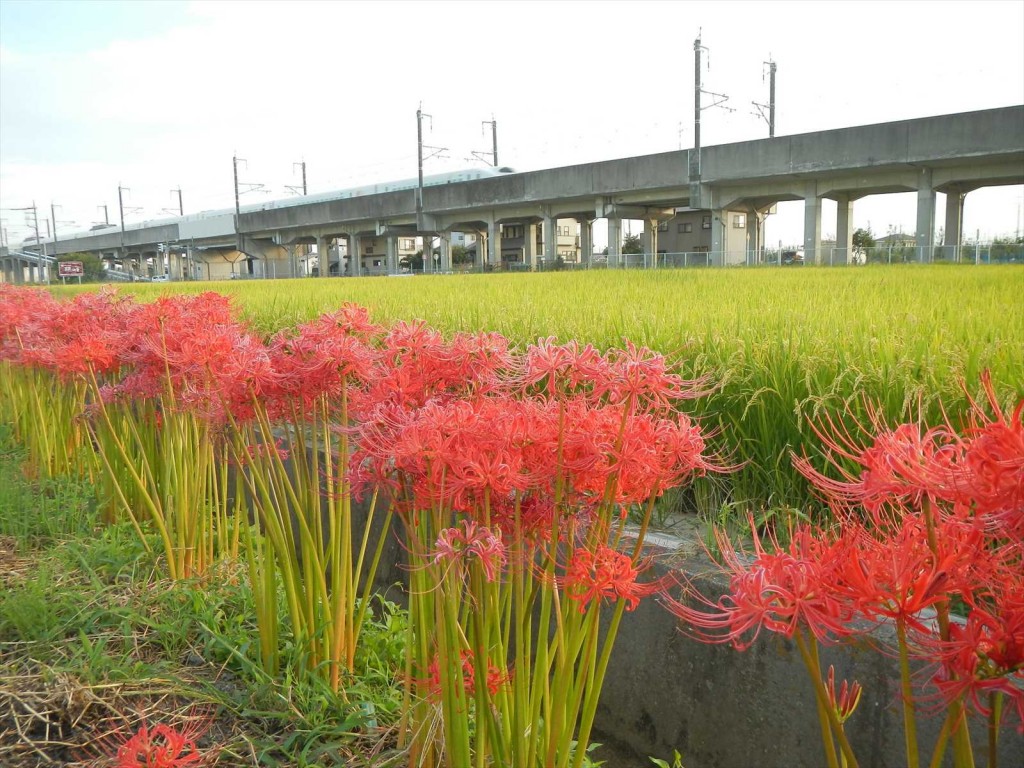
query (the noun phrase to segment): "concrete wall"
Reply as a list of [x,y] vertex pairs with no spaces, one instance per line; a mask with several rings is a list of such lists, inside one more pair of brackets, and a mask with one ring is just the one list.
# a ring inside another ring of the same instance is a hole
[[856,168],[875,168],[956,160],[962,165],[969,166],[971,158],[996,156],[1020,162],[1024,156],[1020,140],[1024,133],[1024,107],[1015,106],[998,109],[925,118],[706,147],[701,155],[702,175],[704,182],[747,180],[796,173],[817,173]]
[[[634,754],[637,760],[622,765],[646,765],[648,755],[668,759],[676,748],[683,754],[685,768],[820,768],[825,762],[813,691],[795,644],[767,632],[748,650],[740,653],[727,645],[705,645],[682,634],[678,620],[653,599],[623,617],[599,706],[595,739],[615,746],[620,755]],[[823,649],[822,665],[835,664],[837,679],[856,679],[865,687],[859,707],[847,724],[847,733],[862,768],[901,768],[905,759],[897,661],[862,644]],[[705,595],[714,601],[729,589],[725,580],[700,576],[707,571],[705,559],[694,555],[681,566]],[[1001,731],[1000,766],[1024,766],[1024,737],[1009,726]],[[942,719],[921,715],[918,723],[922,754],[929,757]],[[973,735],[977,764],[984,765],[985,734],[979,727]],[[878,638],[892,641],[892,632],[879,631]]]

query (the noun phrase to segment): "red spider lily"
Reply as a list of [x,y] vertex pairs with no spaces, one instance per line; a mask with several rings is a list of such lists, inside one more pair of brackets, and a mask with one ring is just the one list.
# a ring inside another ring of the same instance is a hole
[[984,697],[993,693],[1002,693],[1018,718],[1018,729],[1024,730],[1024,598],[1017,594],[1017,599],[989,609],[973,608],[963,624],[951,623],[949,640],[943,643],[933,642],[923,645],[927,653],[935,653],[942,663],[942,672],[934,678],[944,706],[964,696],[972,703],[976,710],[987,717],[992,712]]
[[674,410],[676,401],[701,398],[713,392],[710,375],[688,381],[677,374],[671,373],[665,357],[644,347],[637,347],[626,339],[624,348],[611,350],[606,354],[607,368],[603,371],[604,377],[595,379],[595,395],[606,397],[611,403],[630,403],[643,410],[664,411]]
[[607,379],[608,363],[592,345],[581,346],[575,340],[559,345],[554,337],[547,337],[528,347],[525,353],[520,383],[527,388],[540,384],[549,396],[584,394],[593,390],[595,381]]
[[647,567],[635,565],[629,556],[604,545],[599,545],[595,551],[580,547],[574,551],[567,566],[563,582],[566,596],[579,603],[579,612],[584,613],[591,601],[606,598],[610,600],[625,600],[628,612],[634,610],[642,598],[659,590],[660,584],[641,584],[637,582],[638,575]]
[[918,617],[923,610],[946,602],[950,591],[969,584],[967,573],[973,559],[982,553],[982,538],[976,527],[962,525],[954,519],[941,520],[936,528],[937,552],[931,549],[925,523],[921,518],[908,515],[900,519],[898,528],[881,537],[859,524],[849,522],[843,538],[846,547],[836,572],[838,591],[852,602],[858,612],[870,619],[884,618],[894,620],[923,632],[931,631]]
[[448,528],[441,531],[435,545],[434,562],[468,565],[470,560],[478,561],[484,572],[485,579],[490,582],[496,581],[506,561],[505,548],[500,537],[487,528],[472,521],[463,521],[463,528]]
[[601,499],[611,490],[611,501],[624,505],[644,502],[667,489],[708,471],[729,471],[728,467],[715,465],[704,456],[705,443],[701,430],[682,413],[668,419],[637,412],[625,412],[621,406],[591,404],[578,399],[566,403],[561,450],[565,476],[576,500]]
[[[471,698],[476,692],[475,658],[473,652],[469,649],[461,651],[462,673],[464,689]],[[511,680],[511,672],[494,664],[488,658],[487,667],[486,688],[491,696],[496,695],[500,688]],[[436,656],[431,662],[428,669],[426,682],[429,698],[437,700],[441,695],[441,666],[439,660]]]
[[1003,534],[1019,542],[1024,541],[1024,399],[1019,402],[1012,414],[1006,416],[999,407],[990,376],[987,370],[981,378],[990,409],[996,416],[990,417],[979,403],[971,400],[971,423],[965,438],[965,451],[960,472],[955,482],[954,492],[956,501],[995,521]]
[[267,393],[267,408],[273,414],[288,414],[292,406],[297,406],[304,412],[320,397],[339,398],[344,387],[363,386],[375,379],[377,358],[368,329],[360,324],[358,333],[353,331],[351,323],[345,320],[350,313],[335,313],[322,316],[317,321],[300,326],[296,335],[279,334],[271,340],[268,350],[269,360],[278,377]]
[[130,343],[131,333],[129,329],[134,306],[117,296],[113,289],[106,288],[99,291],[80,294],[70,301],[60,302],[38,295],[33,291],[13,291],[0,302],[0,359],[11,359],[23,365],[47,368],[63,377],[82,375],[91,370],[100,376],[120,366],[120,356]]
[[944,639],[933,633],[914,638],[914,653],[921,658],[939,663],[940,668],[934,680],[943,707],[964,696],[982,715],[989,716],[990,708],[985,696],[995,693],[1002,693],[1018,715],[1018,728],[1024,728],[1024,551],[1014,543],[990,550],[977,568],[970,575],[975,581],[975,587],[961,590],[968,608],[966,620],[950,622],[948,638]]
[[524,461],[523,447],[530,443],[529,427],[537,421],[537,404],[478,396],[472,398],[447,401],[433,401],[414,411],[402,406],[379,406],[372,416],[361,423],[357,431],[360,448],[353,463],[361,465],[352,477],[361,487],[374,482],[397,488],[397,476],[401,476],[413,507],[422,509],[441,504],[448,509],[478,515],[486,506],[487,498],[500,498],[524,491],[536,483]]
[[372,397],[377,402],[389,401],[409,407],[419,407],[438,395],[447,392],[450,387],[458,386],[461,393],[465,382],[460,376],[461,370],[451,351],[451,347],[446,343],[440,333],[421,321],[414,323],[400,322],[391,327],[382,340],[381,356],[383,367],[382,375],[376,380]]
[[862,693],[862,686],[856,680],[851,683],[846,680],[842,681],[838,694],[835,685],[835,673],[834,666],[830,665],[826,682],[826,689],[830,703],[839,723],[844,723],[851,716],[858,706]]
[[171,395],[179,407],[191,409],[213,421],[223,421],[226,408],[245,418],[253,395],[258,395],[272,385],[275,377],[264,345],[232,318],[229,300],[215,294],[203,294],[199,296],[164,296],[155,303],[140,306],[132,320],[135,333],[133,346],[124,353],[124,360],[134,367],[134,372],[124,378],[118,388],[132,394],[147,396]]
[[816,471],[805,458],[793,458],[796,468],[830,500],[844,507],[860,505],[875,515],[887,505],[909,509],[919,509],[925,498],[982,516],[1008,536],[1019,542],[1024,538],[1024,399],[1009,416],[1000,409],[990,375],[987,371],[981,375],[988,408],[970,399],[969,426],[962,436],[948,423],[926,430],[918,424],[902,424],[895,428],[886,427],[876,413],[872,416],[870,428],[876,435],[867,448],[827,417],[824,426],[813,427],[832,456],[856,462],[862,468],[855,473],[839,467],[836,458],[831,459],[843,477],[839,481]]
[[786,549],[770,538],[771,549],[765,549],[751,519],[754,536],[752,557],[736,549],[723,532],[716,531],[717,542],[722,555],[722,568],[730,577],[730,592],[714,602],[688,589],[703,607],[694,608],[665,596],[667,608],[688,624],[695,637],[705,642],[730,642],[739,650],[746,650],[756,639],[763,628],[791,639],[798,629],[806,628],[820,641],[835,640],[853,634],[849,623],[852,618],[852,607],[835,589],[839,564],[847,555],[847,542],[829,537],[826,532],[804,525],[797,527]]
[[551,540],[554,521],[559,512],[550,494],[529,493],[510,497],[496,497],[491,499],[491,515],[492,525],[501,531],[502,536],[509,541],[517,541],[532,545]]
[[918,424],[904,424],[892,429],[876,423],[877,435],[869,447],[859,448],[849,435],[838,429],[831,418],[827,419],[832,435],[816,425],[814,429],[827,449],[840,457],[854,461],[862,467],[858,474],[844,469],[833,459],[844,480],[835,480],[816,471],[805,458],[794,457],[794,465],[809,481],[831,501],[845,507],[862,506],[870,512],[877,513],[890,504],[918,509],[925,496],[942,498],[947,495],[950,475],[960,456],[961,447],[955,435],[944,427],[923,431]]
[[454,383],[462,385],[468,393],[479,393],[488,392],[502,387],[508,372],[515,367],[517,360],[510,352],[508,340],[497,332],[480,332],[475,334],[460,333],[455,336],[450,345],[450,358],[455,368],[460,374]]
[[191,723],[181,730],[165,724],[161,724],[151,728],[144,722],[135,733],[117,748],[114,765],[118,768],[179,768],[186,766],[202,764],[206,758],[196,746],[196,742],[208,725]]
[[51,318],[60,311],[60,304],[49,292],[40,288],[26,288],[5,283],[0,285],[0,360],[7,360],[22,365],[34,365],[39,363],[26,356],[26,350],[32,350],[47,344],[52,335]]

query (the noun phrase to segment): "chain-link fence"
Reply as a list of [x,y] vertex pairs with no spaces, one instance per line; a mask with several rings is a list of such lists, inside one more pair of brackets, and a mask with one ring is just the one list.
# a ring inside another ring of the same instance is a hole
[[[1024,243],[1008,243],[995,242],[986,244],[968,244],[960,246],[920,246],[907,244],[845,249],[824,245],[813,259],[807,258],[802,247],[795,246],[751,252],[741,250],[643,253],[634,253],[614,255],[595,254],[589,259],[572,260],[559,257],[552,261],[538,256],[535,264],[511,260],[496,264],[456,264],[448,271],[403,268],[400,274],[442,274],[556,272],[614,269],[625,270],[699,269],[731,267],[769,267],[790,268],[813,265],[831,267],[921,263],[998,264],[1024,263]],[[364,269],[363,276],[392,274],[382,264],[375,271]]]

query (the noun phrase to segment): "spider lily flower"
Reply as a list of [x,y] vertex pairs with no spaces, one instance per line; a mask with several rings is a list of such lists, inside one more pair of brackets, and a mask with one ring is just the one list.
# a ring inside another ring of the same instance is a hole
[[567,596],[578,603],[580,613],[584,613],[591,601],[604,599],[625,601],[627,611],[635,610],[642,598],[658,591],[660,584],[641,584],[636,580],[647,566],[634,564],[630,556],[600,544],[594,551],[580,547],[574,551],[566,568],[564,579],[564,589]]
[[769,538],[770,548],[766,548],[754,527],[753,552],[749,555],[737,549],[723,532],[715,532],[722,556],[721,569],[730,578],[729,591],[717,601],[711,601],[692,589],[686,589],[698,603],[698,608],[664,595],[665,606],[685,623],[698,640],[714,643],[730,643],[740,651],[749,648],[763,629],[792,638],[799,629],[807,629],[820,641],[832,641],[853,634],[849,624],[853,616],[852,606],[835,588],[838,575],[838,565],[847,555],[848,543],[804,524],[795,530],[788,548],[782,548],[773,538]]
[[826,682],[826,689],[830,703],[840,724],[845,723],[857,708],[862,694],[862,686],[856,681],[850,682],[844,679],[838,691],[836,691],[834,666],[830,664]]
[[506,561],[505,547],[499,535],[473,521],[463,521],[462,529],[455,527],[441,530],[435,546],[434,562],[457,564],[465,568],[472,562],[478,562],[483,570],[484,577],[489,583],[497,580]]
[[181,729],[164,724],[151,727],[144,722],[134,734],[117,747],[114,764],[118,768],[178,768],[201,765],[208,758],[197,748],[196,743],[209,725],[202,723],[192,723]]

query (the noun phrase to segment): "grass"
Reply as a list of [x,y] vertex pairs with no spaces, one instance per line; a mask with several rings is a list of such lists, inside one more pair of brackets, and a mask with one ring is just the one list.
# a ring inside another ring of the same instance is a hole
[[89,488],[74,480],[31,481],[22,476],[23,455],[0,433],[0,762],[11,768],[44,765],[95,765],[98,757],[145,722],[179,724],[197,716],[210,724],[199,746],[218,750],[220,766],[387,766],[390,725],[397,720],[401,694],[397,684],[404,655],[404,612],[380,600],[357,663],[358,672],[341,698],[313,679],[269,680],[255,663],[253,601],[240,567],[227,567],[204,581],[171,582],[157,577],[157,564],[129,525],[100,525]]

